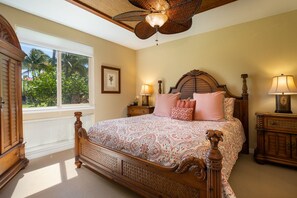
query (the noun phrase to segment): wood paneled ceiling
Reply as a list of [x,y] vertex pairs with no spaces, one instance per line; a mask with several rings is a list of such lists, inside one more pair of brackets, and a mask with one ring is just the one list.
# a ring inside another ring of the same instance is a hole
[[[135,25],[139,22],[121,22],[113,20],[112,17],[125,12],[134,10],[138,10],[140,9],[136,7],[131,4],[130,4],[128,0],[73,0],[66,0],[69,2],[96,15],[103,18],[124,28],[133,32]],[[202,0],[202,4],[200,8],[196,14],[224,5],[228,3],[236,1],[237,0]]]

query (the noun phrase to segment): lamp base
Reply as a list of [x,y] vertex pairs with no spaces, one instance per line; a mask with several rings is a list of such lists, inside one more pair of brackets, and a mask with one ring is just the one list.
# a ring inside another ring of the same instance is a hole
[[144,95],[142,97],[142,106],[149,106],[149,98],[148,97],[150,96]]
[[290,95],[276,95],[276,108],[275,113],[292,113],[291,108],[291,104]]

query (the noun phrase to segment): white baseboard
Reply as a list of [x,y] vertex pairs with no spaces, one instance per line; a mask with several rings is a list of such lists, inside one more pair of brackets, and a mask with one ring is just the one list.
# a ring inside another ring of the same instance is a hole
[[74,148],[74,140],[68,140],[66,141],[62,141],[49,144],[41,145],[34,147],[29,148],[25,148],[25,154],[28,159],[32,159],[48,155],[54,153],[69,149]]

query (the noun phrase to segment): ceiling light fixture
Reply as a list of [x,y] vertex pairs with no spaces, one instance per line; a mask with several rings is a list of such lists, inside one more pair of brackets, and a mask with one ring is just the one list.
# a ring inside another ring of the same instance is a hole
[[164,24],[168,19],[167,15],[166,15],[162,13],[150,13],[152,14],[148,14],[145,18],[145,20],[149,23],[151,27],[156,28],[162,27]]
[[150,25],[152,27],[156,29],[156,39],[155,39],[157,47],[159,45],[158,42],[158,32],[159,28],[163,26],[166,21],[168,20],[168,16],[161,12],[156,12],[158,13],[153,13],[149,14],[145,17],[146,23],[147,21]]
[[129,22],[140,21],[135,25],[134,32],[136,36],[141,39],[147,39],[155,34],[161,33],[162,34],[175,34],[179,33],[184,32],[190,29],[192,25],[192,17],[197,13],[202,1],[203,0],[176,0],[172,1],[164,0],[128,0],[131,4],[140,9],[126,12],[119,14],[113,17],[113,20],[120,21],[125,21]]

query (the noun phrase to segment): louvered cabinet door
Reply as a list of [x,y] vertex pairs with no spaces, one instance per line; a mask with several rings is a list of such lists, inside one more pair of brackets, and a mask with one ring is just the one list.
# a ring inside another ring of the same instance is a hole
[[0,54],[1,65],[0,69],[1,81],[0,87],[1,91],[1,144],[0,152],[2,154],[11,148],[19,143],[19,130],[18,115],[19,117],[18,110],[18,103],[17,99],[19,96],[19,92],[18,94],[19,87],[17,87],[18,83],[16,80],[20,77],[18,74],[18,67],[16,61],[8,57],[3,54]]
[[277,133],[271,132],[266,132],[265,135],[265,154],[268,155],[275,157],[288,158],[292,157],[291,156],[290,137],[290,135],[288,134]]

